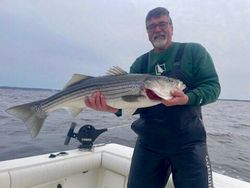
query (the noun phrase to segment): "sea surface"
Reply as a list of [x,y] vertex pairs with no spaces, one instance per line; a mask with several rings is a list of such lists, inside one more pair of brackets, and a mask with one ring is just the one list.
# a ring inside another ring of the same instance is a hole
[[[46,98],[58,92],[54,90],[24,89],[15,88],[0,88],[0,161],[30,156],[68,150],[77,148],[79,145],[78,141],[71,139],[69,145],[65,146],[64,143],[66,135],[70,126],[73,121],[79,125],[75,131],[81,126],[87,124],[92,124],[96,129],[103,128],[118,127],[109,130],[98,137],[95,143],[117,143],[133,147],[136,140],[136,136],[130,128],[130,124],[139,116],[123,117],[117,117],[113,114],[88,110],[83,111],[77,118],[72,118],[65,110],[59,110],[51,113],[46,120],[39,135],[34,139],[32,139],[25,126],[20,120],[13,117],[6,113],[5,109],[12,106]],[[219,100],[216,102],[203,107],[203,117],[208,138],[208,148],[212,165],[214,171],[239,179],[250,182],[250,101]],[[125,127],[119,127],[117,126],[128,125]]]

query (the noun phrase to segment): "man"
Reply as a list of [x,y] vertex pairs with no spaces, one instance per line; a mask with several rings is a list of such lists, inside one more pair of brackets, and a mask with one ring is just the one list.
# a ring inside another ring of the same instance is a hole
[[[187,87],[184,91],[172,91],[172,99],[166,100],[162,100],[161,104],[151,107],[137,110],[141,117],[132,124],[132,129],[137,133],[138,137],[133,156],[130,171],[128,183],[128,188],[164,188],[168,180],[170,172],[172,172],[175,188],[213,188],[211,165],[207,154],[206,133],[203,124],[201,110],[201,106],[213,102],[218,98],[220,91],[220,86],[217,74],[210,56],[204,47],[199,44],[193,43],[182,43],[172,42],[173,30],[173,25],[167,9],[159,7],[150,11],[146,18],[146,26],[148,37],[154,48],[150,51],[136,59],[130,69],[130,73],[146,73],[177,78],[183,81]],[[99,91],[90,97],[85,99],[85,104],[93,109],[115,113],[120,113],[120,111],[107,105],[104,97]]]

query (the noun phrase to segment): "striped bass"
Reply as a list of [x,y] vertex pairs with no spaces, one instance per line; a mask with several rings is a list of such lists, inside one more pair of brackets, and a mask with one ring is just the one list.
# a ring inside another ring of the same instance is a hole
[[84,102],[84,97],[89,96],[96,91],[100,91],[105,97],[107,104],[113,108],[122,109],[122,114],[132,114],[139,108],[149,107],[161,103],[161,99],[170,99],[171,97],[170,91],[176,89],[183,90],[186,86],[179,80],[162,76],[158,76],[143,74],[129,74],[118,67],[115,67],[109,70],[109,75],[96,77],[74,74],[72,78],[68,83],[63,90],[45,99],[12,107],[7,109],[6,112],[22,120],[26,125],[31,134],[32,137],[36,137],[49,113],[58,109],[63,108],[70,112],[73,117],[77,116],[86,106]]

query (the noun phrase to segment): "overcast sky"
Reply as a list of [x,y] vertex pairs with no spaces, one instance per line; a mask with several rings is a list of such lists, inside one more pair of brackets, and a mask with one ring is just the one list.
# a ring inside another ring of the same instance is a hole
[[222,92],[220,98],[239,99],[250,99],[250,52],[249,48],[250,36],[250,0],[216,0],[212,1],[192,0],[167,0],[163,1],[151,0],[101,0],[95,1],[83,0],[0,0],[0,86],[8,86],[61,89],[74,73],[96,76],[103,75],[112,66],[118,65],[128,71],[132,62],[139,56],[152,48],[145,30],[145,16],[149,10],[158,6],[163,6],[169,9],[174,25],[174,41],[183,42],[198,42],[207,48],[213,59],[219,75],[222,87]]

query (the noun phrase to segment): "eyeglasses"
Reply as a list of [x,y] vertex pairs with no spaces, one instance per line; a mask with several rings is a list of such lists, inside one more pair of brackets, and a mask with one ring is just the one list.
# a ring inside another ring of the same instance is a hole
[[168,22],[161,22],[157,24],[151,24],[147,26],[146,27],[147,30],[151,32],[153,31],[158,27],[163,30],[164,29],[166,29],[170,23]]

